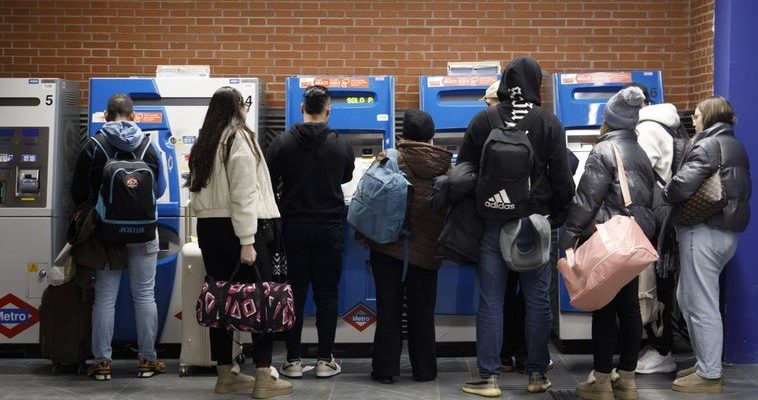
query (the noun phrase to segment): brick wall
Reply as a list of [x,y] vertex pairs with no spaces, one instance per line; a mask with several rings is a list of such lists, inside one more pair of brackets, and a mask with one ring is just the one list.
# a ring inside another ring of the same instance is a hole
[[688,109],[694,109],[699,101],[713,94],[714,50],[714,35],[713,31],[714,13],[714,0],[691,0],[691,9],[690,68],[690,87]]
[[[91,76],[154,75],[156,64],[210,64],[214,76],[244,75],[261,77],[267,84],[268,106],[283,108],[284,77],[297,74],[365,74],[396,75],[397,109],[418,107],[418,75],[445,73],[447,61],[504,60],[525,54],[537,58],[547,72],[570,72],[641,69],[664,71],[665,99],[685,108],[712,86],[712,0],[562,1],[413,1],[253,1],[53,1],[3,0],[0,4],[0,76],[25,77],[61,77],[85,82]],[[692,46],[708,54],[693,54]]]

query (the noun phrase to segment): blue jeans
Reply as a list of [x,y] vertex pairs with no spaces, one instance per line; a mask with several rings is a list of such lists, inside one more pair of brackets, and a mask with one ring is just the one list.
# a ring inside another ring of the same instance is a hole
[[[481,378],[499,374],[499,369],[501,364],[499,356],[503,340],[503,307],[508,274],[508,269],[502,257],[499,244],[499,237],[502,224],[487,222],[481,245],[481,258],[477,270],[477,281],[479,292],[479,305],[476,321],[476,337],[477,361]],[[549,360],[548,343],[550,336],[552,317],[549,292],[552,273],[552,267],[547,264],[537,270],[519,273],[520,284],[524,295],[526,316],[525,321],[525,330],[527,351],[526,372],[544,372]]]
[[725,265],[735,254],[737,245],[737,237],[735,233],[710,226],[706,224],[699,224],[692,227],[684,226],[676,226],[680,255],[680,274],[677,292],[677,300],[690,334],[691,344],[697,360],[696,365],[697,373],[704,378],[715,379],[721,377],[722,369],[721,361],[723,346],[723,328],[719,305],[720,294],[719,277]]
[[[158,315],[154,292],[156,268],[157,268],[158,238],[152,241],[143,243],[127,244],[127,268],[133,301],[138,339],[139,357],[152,361],[156,360],[155,344],[158,328]],[[110,361],[112,356],[112,349],[111,345],[114,327],[115,307],[122,274],[122,270],[112,270],[107,267],[96,271],[95,280],[95,298],[92,317],[92,351],[96,362]]]

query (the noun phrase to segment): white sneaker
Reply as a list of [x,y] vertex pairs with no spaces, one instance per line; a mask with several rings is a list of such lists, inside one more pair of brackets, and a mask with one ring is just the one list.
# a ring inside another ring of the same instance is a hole
[[281,374],[287,377],[297,379],[302,378],[303,374],[303,369],[302,364],[300,359],[292,361],[288,361],[283,364],[281,368]]
[[639,358],[635,372],[641,374],[666,373],[674,372],[677,367],[672,355],[671,352],[664,356],[660,355],[658,351],[652,348],[650,348]]
[[332,356],[329,362],[321,360],[318,361],[315,369],[317,378],[326,378],[334,376],[341,373],[341,367],[336,361],[334,357]]

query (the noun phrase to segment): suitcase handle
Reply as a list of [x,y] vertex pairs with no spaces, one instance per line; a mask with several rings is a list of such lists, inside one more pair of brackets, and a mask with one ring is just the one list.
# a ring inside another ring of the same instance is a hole
[[184,219],[185,229],[185,236],[184,238],[186,244],[192,241],[193,232],[192,221],[192,204],[190,199],[187,203],[185,209],[185,215]]

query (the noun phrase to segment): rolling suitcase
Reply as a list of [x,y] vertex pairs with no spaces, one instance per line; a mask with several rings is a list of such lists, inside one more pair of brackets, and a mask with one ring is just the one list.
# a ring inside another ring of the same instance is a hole
[[[188,205],[185,220],[185,229],[188,233],[185,238],[185,243],[182,248],[181,255],[182,334],[179,376],[183,377],[189,374],[191,367],[215,367],[215,362],[211,358],[209,335],[209,329],[198,324],[196,317],[196,304],[206,274],[200,249],[196,239],[192,237],[192,227],[191,206]],[[240,332],[234,331],[233,353],[237,362],[244,362],[244,356],[240,342]]]
[[94,301],[94,288],[83,288],[78,282],[72,281],[58,286],[49,285],[43,293],[40,309],[40,319],[39,340],[42,356],[51,360],[53,364],[52,371],[55,375],[63,367],[75,366],[80,374],[85,371],[85,362],[91,355],[92,309]]

